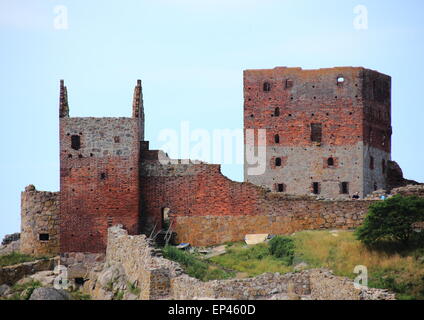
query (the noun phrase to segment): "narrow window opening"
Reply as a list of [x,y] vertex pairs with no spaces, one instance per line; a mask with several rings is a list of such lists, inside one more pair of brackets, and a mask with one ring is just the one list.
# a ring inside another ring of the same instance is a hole
[[45,233],[41,233],[43,234],[39,234],[39,240],[42,241],[49,241],[49,234]]
[[284,192],[285,191],[285,187],[284,184],[278,184],[277,187],[277,191],[280,192]]
[[293,80],[287,79],[285,83],[285,88],[287,89],[293,87]]
[[374,187],[374,191],[377,191],[378,190],[378,186],[377,183],[374,182],[374,186],[372,187]]
[[119,136],[115,136],[114,138],[114,142],[117,143],[121,142],[120,141],[120,137]]
[[369,166],[372,171],[374,168],[374,157],[371,156],[370,158],[370,162]]
[[106,173],[102,172],[101,174],[100,172],[100,178],[101,180],[105,180],[107,177]]
[[382,159],[382,173],[385,174],[386,170],[386,163],[384,159]]
[[343,85],[344,81],[345,83],[345,78],[343,76],[339,76],[337,79],[337,85]]
[[71,148],[75,150],[79,150],[81,146],[80,141],[80,136],[78,135],[72,135],[71,138]]
[[163,208],[162,207],[161,218],[162,228],[165,229],[167,229],[169,226],[169,221],[170,223],[169,216],[170,208],[165,208],[167,207]]
[[311,123],[311,140],[312,142],[316,142],[320,143],[322,139],[322,124],[320,123]]
[[341,193],[344,194],[349,194],[349,183],[347,182],[342,182],[341,185]]
[[314,195],[315,194],[319,194],[320,192],[320,186],[319,182],[313,182],[312,186],[313,190]]
[[278,134],[277,133],[274,137],[275,144],[276,143],[280,143],[280,138]]
[[334,166],[334,158],[331,157],[327,159],[327,162],[328,166]]
[[280,157],[277,157],[275,160],[275,166],[281,166],[282,162]]
[[265,82],[263,85],[263,91],[266,92],[267,92],[271,91],[271,84],[269,82]]
[[276,107],[274,111],[274,116],[280,116],[280,108],[278,107]]

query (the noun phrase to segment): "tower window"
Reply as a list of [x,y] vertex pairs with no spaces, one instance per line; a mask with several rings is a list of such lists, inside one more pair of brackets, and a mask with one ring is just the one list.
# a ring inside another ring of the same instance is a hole
[[349,183],[347,182],[342,182],[341,184],[341,188],[340,192],[343,194],[349,194]]
[[285,83],[285,88],[289,88],[293,87],[293,81],[289,79],[287,79]]
[[274,111],[274,116],[280,116],[280,108],[278,107],[276,107]]
[[275,144],[276,143],[280,143],[280,138],[278,134],[277,133],[274,137]]
[[42,241],[49,241],[49,234],[45,233],[41,233],[43,234],[39,234],[39,240]]
[[119,136],[115,136],[114,138],[114,142],[117,143],[121,142],[120,141],[120,137]]
[[385,174],[386,170],[386,163],[384,159],[382,159],[382,173]]
[[75,150],[79,150],[81,146],[80,141],[80,136],[78,135],[72,135],[71,138],[71,148]]
[[319,182],[313,182],[312,185],[313,193],[315,194],[319,194],[320,192],[320,186]]
[[337,85],[343,85],[344,81],[345,83],[345,78],[343,76],[339,76],[337,79]]
[[103,173],[100,173],[100,178],[101,180],[105,180],[107,178],[107,174],[105,172],[101,172]]
[[369,166],[372,171],[374,168],[374,156],[373,158],[371,155],[370,160]]
[[320,123],[311,123],[311,141],[314,142],[318,142],[320,143],[322,139],[322,124]]
[[265,82],[263,85],[263,91],[266,92],[267,92],[271,91],[271,84],[269,82]]
[[328,166],[334,166],[334,158],[331,157],[327,159],[327,162]]
[[284,192],[285,190],[285,185],[283,184],[277,184],[277,191],[280,192]]
[[282,162],[282,161],[280,157],[277,157],[275,160],[275,166],[281,166]]

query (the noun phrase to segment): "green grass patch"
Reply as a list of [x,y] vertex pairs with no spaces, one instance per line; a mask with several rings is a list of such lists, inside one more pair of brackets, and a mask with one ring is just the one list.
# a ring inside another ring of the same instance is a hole
[[32,256],[15,252],[14,252],[6,255],[0,256],[0,267],[9,266],[21,263],[33,261],[43,258],[39,258]]
[[163,250],[163,254],[165,258],[175,261],[181,264],[187,274],[202,281],[206,281],[218,279],[227,279],[235,276],[234,272],[226,270],[224,268],[214,265],[203,260],[198,256],[185,251],[180,250],[175,247],[171,246],[166,246]]

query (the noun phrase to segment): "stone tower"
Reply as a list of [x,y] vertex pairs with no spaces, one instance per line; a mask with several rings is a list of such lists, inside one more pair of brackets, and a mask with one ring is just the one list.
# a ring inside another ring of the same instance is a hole
[[[247,173],[249,165],[245,162],[245,181],[270,188],[272,191],[298,195],[315,194],[327,197],[348,197],[357,192],[363,197],[375,190],[386,187],[386,178],[387,164],[391,157],[391,78],[386,75],[360,67],[343,67],[313,70],[303,70],[299,68],[276,67],[275,69],[244,70],[244,129],[266,129],[266,168],[264,174],[254,175]],[[256,138],[255,147],[258,143]]]
[[144,113],[143,109],[141,81],[138,81],[134,91],[133,108],[133,116],[129,118],[115,118],[69,117],[69,110],[67,98],[67,89],[61,80],[59,109],[60,125],[60,252],[104,252],[106,246],[107,228],[116,224],[122,224],[132,235],[139,232],[140,201],[139,176],[140,141],[144,136]]

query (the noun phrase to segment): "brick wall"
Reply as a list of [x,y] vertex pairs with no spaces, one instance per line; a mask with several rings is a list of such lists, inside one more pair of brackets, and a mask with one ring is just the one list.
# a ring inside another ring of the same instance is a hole
[[[139,119],[135,118],[60,118],[60,146],[61,220],[61,252],[104,252],[106,248],[107,227],[118,223],[122,224],[132,233],[138,233],[140,212],[139,205],[139,146],[140,126]],[[79,140],[79,145],[75,146],[74,140]]]
[[362,221],[363,216],[372,201],[317,201],[310,197],[290,197],[284,194],[268,192],[264,189],[249,183],[240,183],[232,181],[221,174],[219,165],[199,164],[169,164],[163,165],[153,160],[143,160],[141,168],[141,193],[143,210],[143,216],[148,218],[145,224],[151,226],[155,224],[161,225],[163,208],[170,208],[169,215],[179,242],[188,242],[194,245],[209,245],[232,241],[242,240],[247,233],[262,233],[283,234],[308,229],[337,228],[345,229],[357,227]]
[[[313,70],[305,70],[294,68],[277,67],[273,69],[251,70],[244,70],[244,129],[267,129],[267,163],[266,172],[259,175],[248,175],[249,164],[245,163],[245,180],[275,190],[275,185],[282,184],[286,186],[285,192],[295,194],[310,194],[313,181],[321,184],[320,193],[326,197],[347,197],[357,192],[362,196],[386,186],[385,173],[382,169],[382,161],[390,161],[391,139],[391,96],[391,81],[390,77],[372,70],[361,68],[343,67]],[[317,142],[311,139],[312,128],[316,123],[321,127],[321,140]],[[330,168],[322,163],[322,159],[337,158],[338,163]],[[283,167],[275,168],[272,161],[275,157],[281,157],[285,159]],[[341,182],[348,182],[348,195],[341,194]],[[375,158],[375,169],[369,169],[370,156]]]

